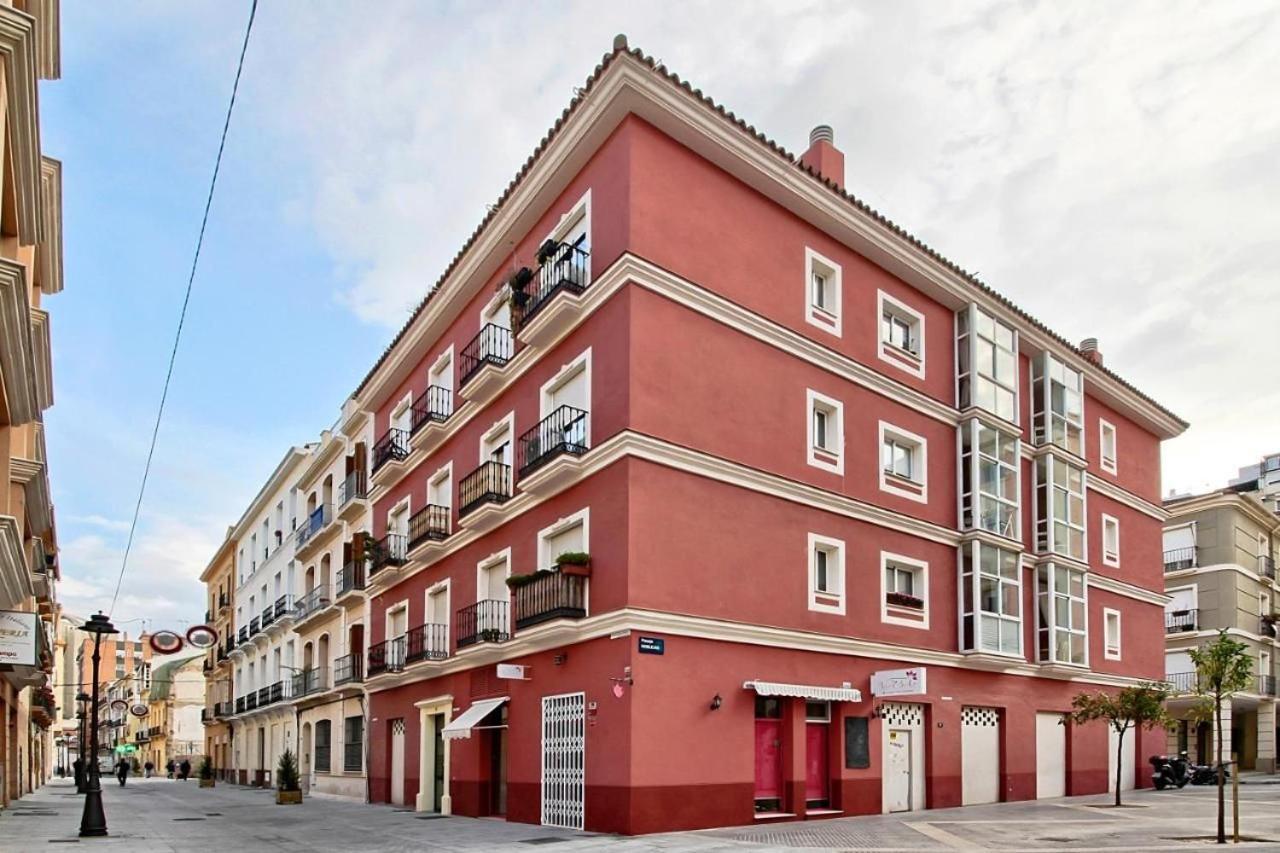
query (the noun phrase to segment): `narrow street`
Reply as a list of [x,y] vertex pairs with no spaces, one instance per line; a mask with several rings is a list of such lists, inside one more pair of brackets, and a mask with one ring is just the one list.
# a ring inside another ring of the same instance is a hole
[[[268,792],[228,785],[202,790],[194,783],[133,779],[122,789],[112,782],[103,791],[111,837],[84,841],[76,838],[82,801],[69,783],[59,779],[0,814],[0,852],[15,853],[48,848],[49,844],[73,843],[145,853],[156,851],[325,851],[517,851],[552,844],[557,851],[607,851],[611,853],[795,851],[1098,850],[1116,851],[1210,849],[1214,807],[1213,788],[1188,788],[1179,792],[1132,791],[1123,810],[1108,808],[1106,795],[919,812],[906,817],[875,816],[624,838],[571,832],[496,820],[431,817],[389,807],[309,797],[301,807],[276,806]],[[1280,786],[1249,785],[1242,788],[1242,833],[1263,840],[1239,845],[1251,849],[1280,850]]]

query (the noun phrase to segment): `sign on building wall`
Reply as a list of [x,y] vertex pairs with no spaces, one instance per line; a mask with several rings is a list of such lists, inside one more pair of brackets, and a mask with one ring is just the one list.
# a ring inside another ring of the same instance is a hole
[[15,611],[0,611],[0,664],[19,666],[36,666],[36,648],[38,625],[38,615],[34,613]]
[[638,642],[638,652],[645,654],[663,655],[665,651],[665,639],[661,638],[646,637],[642,636]]
[[877,696],[914,695],[922,695],[926,693],[926,671],[924,667],[918,667],[905,669],[874,672],[871,678],[871,694]]

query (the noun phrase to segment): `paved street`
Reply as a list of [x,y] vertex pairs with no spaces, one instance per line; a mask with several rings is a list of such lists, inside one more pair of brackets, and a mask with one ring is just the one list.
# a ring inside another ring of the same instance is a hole
[[[81,802],[68,784],[58,781],[0,814],[0,852],[13,853],[49,849],[49,843],[77,843],[138,853],[157,851],[461,851],[517,851],[548,845],[564,853],[607,850],[611,853],[795,851],[902,850],[1159,850],[1208,848],[1214,813],[1212,788],[1189,788],[1180,792],[1135,792],[1124,810],[1105,808],[1106,796],[931,811],[905,817],[870,817],[626,838],[573,833],[501,821],[460,818],[426,818],[404,810],[311,798],[300,807],[275,806],[270,793],[226,785],[202,791],[193,783],[133,779],[124,790],[113,783],[104,790],[111,833],[108,839],[76,840]],[[1241,846],[1280,851],[1280,786],[1252,785],[1242,787],[1242,831],[1263,841]]]

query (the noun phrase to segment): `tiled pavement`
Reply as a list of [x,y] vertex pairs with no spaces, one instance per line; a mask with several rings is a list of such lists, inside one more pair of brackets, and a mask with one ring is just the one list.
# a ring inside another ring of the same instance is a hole
[[[0,853],[55,850],[71,843],[141,853],[156,851],[215,851],[233,853],[252,851],[528,851],[547,848],[558,853],[656,853],[675,850],[691,853],[756,853],[763,851],[832,851],[1055,850],[1158,851],[1214,848],[1205,838],[1212,830],[1214,818],[1213,788],[1190,788],[1177,792],[1133,792],[1122,810],[1106,807],[1106,796],[928,811],[905,816],[880,816],[744,827],[628,838],[576,833],[496,820],[428,818],[403,810],[312,797],[301,806],[275,806],[271,793],[223,784],[211,790],[165,779],[133,780],[122,790],[111,779],[103,794],[112,835],[105,839],[76,839],[82,800],[61,780],[0,812]],[[1280,787],[1250,785],[1241,789],[1243,833],[1268,840],[1242,846],[1280,851]]]

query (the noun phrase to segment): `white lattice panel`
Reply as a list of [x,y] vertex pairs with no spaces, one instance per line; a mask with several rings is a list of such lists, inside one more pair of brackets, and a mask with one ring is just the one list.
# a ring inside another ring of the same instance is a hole
[[923,725],[923,707],[918,704],[892,703],[885,703],[882,708],[881,716],[890,727],[918,727]]
[[543,825],[580,830],[584,829],[585,775],[585,694],[577,693],[544,697],[542,701],[542,746],[541,821]]

